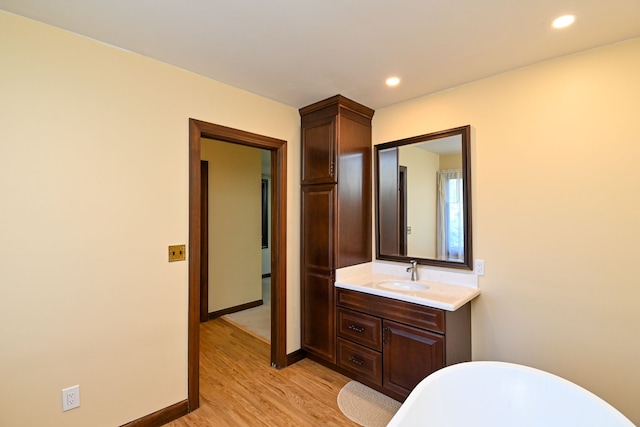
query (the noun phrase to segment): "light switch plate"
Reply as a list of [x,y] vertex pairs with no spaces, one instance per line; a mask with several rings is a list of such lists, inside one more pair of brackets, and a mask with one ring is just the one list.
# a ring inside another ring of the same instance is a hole
[[171,245],[173,246],[169,246],[168,254],[168,258],[169,262],[182,261],[186,260],[186,245]]

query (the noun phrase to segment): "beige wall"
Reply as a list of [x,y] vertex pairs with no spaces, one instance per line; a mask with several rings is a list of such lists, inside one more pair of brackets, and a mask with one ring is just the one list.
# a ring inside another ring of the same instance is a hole
[[439,156],[439,170],[456,169],[460,169],[462,166],[462,154],[450,154],[448,155],[443,155]]
[[570,56],[507,73],[416,100],[376,111],[373,121],[374,144],[468,124],[472,125],[472,149],[474,257],[486,261],[486,275],[479,280],[482,295],[473,303],[473,358],[479,360],[500,360],[526,364],[558,374],[593,391],[618,408],[635,423],[640,425],[640,364],[640,291],[636,261],[640,236],[640,166],[640,145],[637,126],[640,110],[640,38],[634,40]]
[[[299,116],[297,110],[182,70],[57,29],[5,13],[0,13],[0,256],[0,426],[118,426],[187,398],[187,262],[167,263],[167,245],[188,243],[188,121],[190,117],[288,141],[287,269],[288,352],[299,349]],[[61,388],[80,384],[82,407],[65,413],[61,412]]]
[[261,272],[261,150],[257,148],[207,139],[202,139],[201,158],[208,161],[209,174],[209,282],[208,309],[209,313],[256,301],[262,299]]

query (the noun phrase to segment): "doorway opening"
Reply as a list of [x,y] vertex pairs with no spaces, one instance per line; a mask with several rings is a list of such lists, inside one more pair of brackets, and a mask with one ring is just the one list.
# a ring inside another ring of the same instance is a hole
[[201,237],[201,323],[221,317],[260,339],[270,344],[271,340],[271,182],[271,151],[239,144],[201,138],[201,188],[202,194]]
[[285,367],[287,363],[286,346],[286,165],[286,141],[197,120],[189,119],[189,268],[188,339],[188,400],[189,412],[199,408],[199,338],[201,311],[201,280],[202,256],[201,249],[202,237],[201,158],[202,138],[205,138],[269,150],[271,154],[272,181],[271,204],[272,208],[271,225],[271,365],[277,369]]
[[407,256],[408,250],[407,245],[408,235],[410,231],[408,227],[407,216],[408,209],[407,208],[407,166],[399,166],[398,188],[399,196],[398,206],[399,212],[398,216],[399,222],[399,255],[403,256]]

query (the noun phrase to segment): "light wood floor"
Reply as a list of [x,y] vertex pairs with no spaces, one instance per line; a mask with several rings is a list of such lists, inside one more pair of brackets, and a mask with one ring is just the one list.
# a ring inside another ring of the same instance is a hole
[[200,385],[200,409],[166,425],[166,427],[271,426],[358,426],[343,415],[338,407],[336,399],[339,391],[350,379],[307,359],[281,370],[270,367],[270,350],[269,345],[222,319],[217,319],[201,324]]

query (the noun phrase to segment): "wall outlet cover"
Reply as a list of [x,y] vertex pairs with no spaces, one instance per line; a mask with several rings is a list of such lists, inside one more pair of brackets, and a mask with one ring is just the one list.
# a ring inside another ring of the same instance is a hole
[[67,411],[76,408],[80,406],[80,394],[79,385],[74,385],[76,386],[69,387],[62,390],[62,405],[63,411]]

